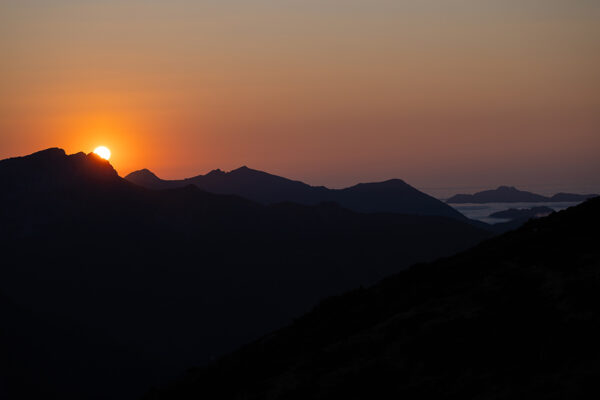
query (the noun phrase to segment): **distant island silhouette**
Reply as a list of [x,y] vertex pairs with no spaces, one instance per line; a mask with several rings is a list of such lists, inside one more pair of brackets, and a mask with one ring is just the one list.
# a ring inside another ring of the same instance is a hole
[[307,184],[253,169],[245,166],[228,172],[217,169],[205,174],[182,180],[163,180],[147,169],[140,170],[127,175],[124,179],[141,186],[152,189],[180,188],[191,184],[203,190],[218,194],[235,194],[263,204],[271,204],[289,201],[300,204],[313,205],[325,202],[335,202],[348,209],[360,212],[389,212],[405,214],[446,216],[460,220],[466,220],[465,216],[443,202],[416,189],[400,179],[393,179],[382,182],[358,184],[344,189],[330,189],[323,186],[311,186]]
[[553,209],[545,206],[539,206],[541,207],[536,207],[519,209],[511,208],[507,210],[500,211],[492,213],[488,216],[491,218],[508,219],[528,218],[541,217],[546,216],[550,214],[555,211]]
[[561,193],[556,194],[550,197],[544,196],[526,191],[522,191],[510,186],[501,186],[496,189],[483,191],[473,194],[458,194],[451,197],[447,200],[447,203],[455,204],[466,203],[505,203],[528,202],[534,203],[549,202],[580,202],[598,196],[598,194],[583,194]]

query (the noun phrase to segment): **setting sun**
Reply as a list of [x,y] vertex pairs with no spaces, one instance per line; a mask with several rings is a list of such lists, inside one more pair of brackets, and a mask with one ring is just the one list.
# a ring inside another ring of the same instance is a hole
[[98,146],[94,151],[94,153],[98,155],[100,157],[106,160],[109,160],[111,156],[111,152],[107,147],[103,146]]

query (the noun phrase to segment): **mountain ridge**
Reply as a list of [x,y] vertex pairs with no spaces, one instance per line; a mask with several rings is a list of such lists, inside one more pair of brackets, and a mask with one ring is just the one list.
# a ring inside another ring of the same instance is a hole
[[460,220],[468,220],[465,216],[443,202],[416,189],[400,179],[391,179],[380,182],[361,183],[342,189],[330,189],[323,186],[312,186],[297,180],[293,180],[243,166],[228,172],[217,169],[206,174],[180,180],[163,180],[147,169],[133,172],[124,178],[131,182],[152,189],[176,188],[191,183],[207,191],[220,194],[235,194],[265,204],[270,204],[288,201],[311,205],[327,202],[337,202],[344,207],[360,212],[391,212],[405,214],[446,216]]

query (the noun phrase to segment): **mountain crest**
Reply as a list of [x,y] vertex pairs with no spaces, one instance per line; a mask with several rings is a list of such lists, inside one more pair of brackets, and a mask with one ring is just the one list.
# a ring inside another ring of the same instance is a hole
[[153,172],[149,170],[144,168],[144,169],[136,171],[133,172],[126,176],[126,179],[137,177],[135,178],[149,178],[153,179],[160,180]]
[[430,215],[444,216],[464,220],[464,216],[446,204],[418,190],[400,179],[391,179],[381,182],[363,183],[343,189],[329,189],[322,186],[317,187],[251,168],[245,165],[229,172],[216,169],[206,174],[180,180],[167,181],[141,171],[130,174],[124,178],[141,186],[157,190],[182,187],[189,184],[193,184],[206,191],[218,194],[232,194],[265,204],[272,204],[284,202],[291,202],[306,205],[314,205],[324,202],[335,202],[348,209],[360,212],[389,212],[405,214]]
[[206,176],[221,176],[226,174],[226,172],[222,171],[222,170],[218,168],[209,172]]
[[87,154],[81,152],[69,155],[61,148],[50,148],[29,155],[0,161],[3,168],[0,177],[0,182],[8,187],[15,189],[21,187],[28,187],[33,190],[75,182],[84,183],[96,181],[120,181],[121,179],[116,171],[109,162],[92,153]]

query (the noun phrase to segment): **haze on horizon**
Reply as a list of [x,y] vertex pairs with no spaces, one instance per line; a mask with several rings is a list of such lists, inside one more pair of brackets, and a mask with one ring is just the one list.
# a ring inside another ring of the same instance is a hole
[[229,170],[245,165],[317,185],[336,187],[396,177],[418,187],[493,187],[504,183],[544,193],[542,187],[561,186],[574,192],[600,190],[600,2],[583,0],[434,1],[430,0],[312,1],[123,1],[24,0],[16,2],[0,1],[0,142],[0,159],[59,145],[71,153],[104,145],[113,151],[111,162],[122,176],[136,169],[149,168],[163,178],[183,178],[218,168]]

